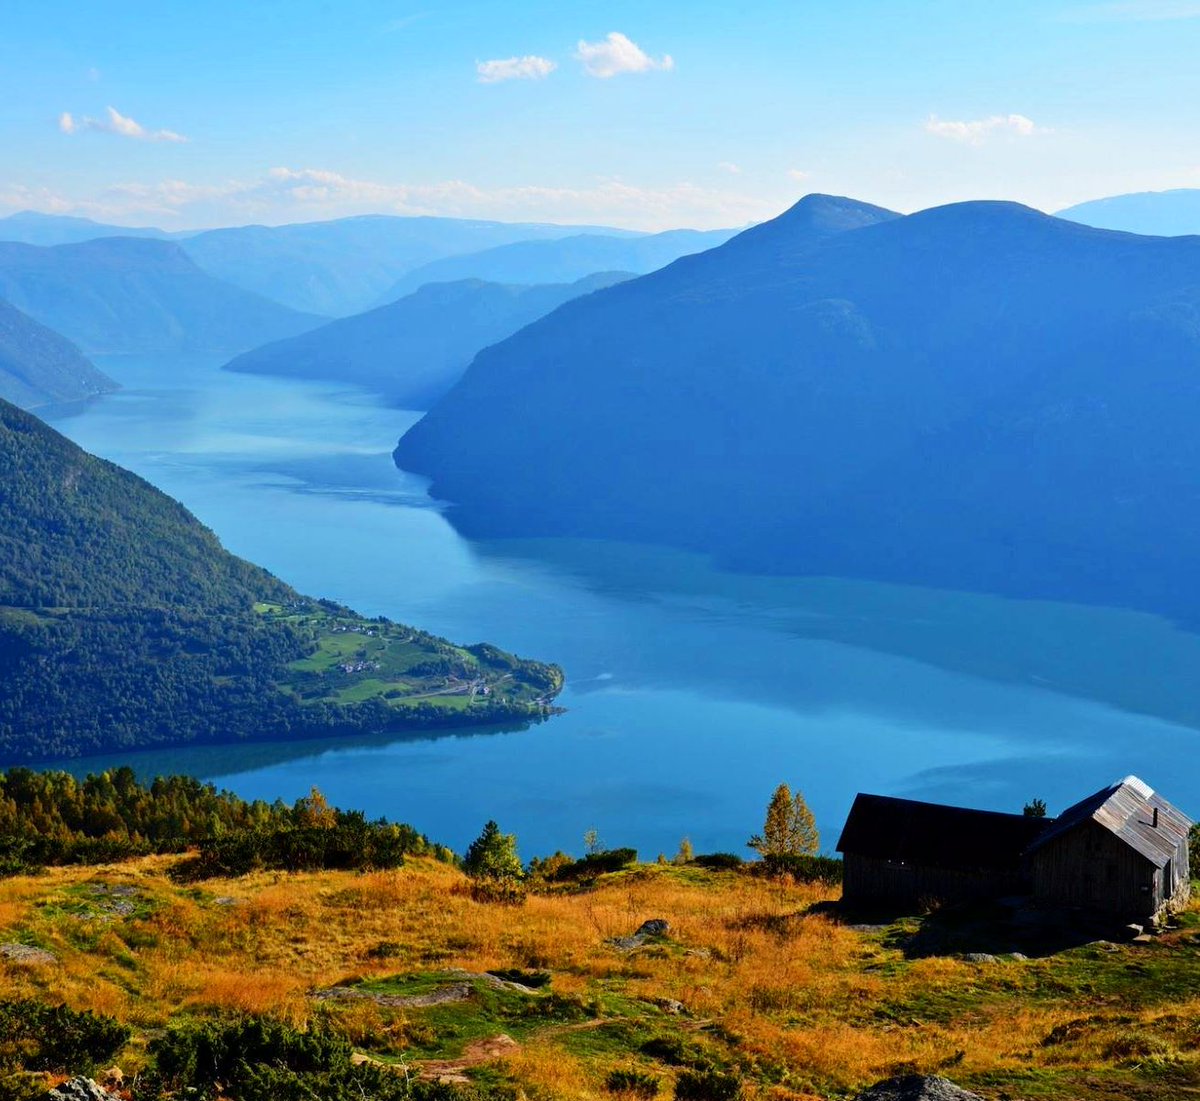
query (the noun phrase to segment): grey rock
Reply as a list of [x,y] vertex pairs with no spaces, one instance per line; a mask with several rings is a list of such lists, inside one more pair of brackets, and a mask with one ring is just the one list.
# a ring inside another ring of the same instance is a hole
[[103,1088],[92,1079],[80,1076],[70,1079],[54,1089],[49,1091],[48,1096],[49,1101],[113,1101],[114,1095]]
[[998,957],[989,953],[977,952],[963,954],[962,959],[966,962],[984,964],[997,962]]
[[1010,955],[1010,959],[1017,962],[1023,962],[1028,961],[1029,957],[1023,953],[1019,952],[1012,952]]
[[878,1083],[859,1095],[856,1101],[984,1101],[977,1094],[963,1089],[947,1079],[937,1076],[909,1075],[890,1079]]
[[664,1012],[671,1015],[684,1016],[688,1015],[688,1011],[683,1003],[676,999],[658,999],[656,1003]]
[[50,951],[40,948],[15,942],[0,943],[0,956],[17,963],[28,964],[44,964],[57,962],[57,957]]
[[664,919],[651,919],[642,923],[635,933],[636,936],[650,937],[666,935],[670,929],[669,922]]
[[1142,924],[1132,923],[1125,926],[1123,930],[1129,940],[1133,940],[1145,933],[1145,928]]

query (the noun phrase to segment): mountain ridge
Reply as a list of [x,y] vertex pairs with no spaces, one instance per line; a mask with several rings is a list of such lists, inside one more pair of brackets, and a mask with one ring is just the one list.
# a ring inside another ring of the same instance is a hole
[[263,340],[293,334],[318,324],[322,319],[299,313],[220,281],[200,269],[177,242],[141,237],[102,237],[79,243],[45,246],[0,241],[0,297],[74,342],[86,353],[112,355],[240,351]]
[[[667,543],[714,553],[723,563],[755,571],[825,574],[1130,606],[1188,616],[1200,614],[1200,601],[1187,597],[1188,554],[1200,552],[1200,529],[1171,505],[1200,491],[1200,452],[1186,429],[1185,410],[1200,411],[1189,369],[1200,354],[1200,239],[1143,237],[1086,227],[1012,204],[980,202],[950,205],[779,248],[799,210],[706,253],[573,303],[479,355],[456,388],[399,442],[397,464],[433,478],[432,492],[455,504],[447,515],[472,535],[572,535]],[[532,493],[541,504],[532,516],[516,506]],[[817,210],[830,199],[801,200]],[[1147,438],[1140,422],[1160,426]]]
[[404,408],[426,409],[450,388],[479,350],[504,338],[571,299],[632,277],[626,273],[596,273],[571,284],[519,286],[503,285],[477,280],[426,284],[407,297],[352,317],[337,319],[317,329],[243,353],[225,365],[226,370],[298,378],[325,379],[365,386]]

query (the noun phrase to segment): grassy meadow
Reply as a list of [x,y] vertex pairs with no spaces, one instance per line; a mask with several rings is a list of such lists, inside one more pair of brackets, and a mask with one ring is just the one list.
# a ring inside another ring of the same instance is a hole
[[[457,867],[421,858],[389,872],[255,873],[241,878],[182,884],[167,876],[178,857],[154,856],[102,867],[60,868],[0,881],[0,941],[42,948],[40,962],[0,958],[2,998],[36,998],[108,1015],[132,1027],[132,1038],[116,1059],[128,1078],[146,1061],[146,1043],[169,1024],[233,1014],[265,1015],[301,1028],[322,1024],[351,1039],[358,1059],[391,1065],[397,1073],[494,1088],[504,1097],[615,1098],[624,1082],[669,1097],[674,1080],[692,1066],[714,1066],[741,1078],[749,1099],[846,1098],[880,1078],[908,1070],[942,1073],[992,1099],[1106,1097],[1162,1101],[1200,1095],[1200,910],[1183,915],[1178,928],[1145,944],[1087,944],[1041,958],[972,962],[950,956],[915,958],[904,950],[921,923],[915,917],[862,928],[841,923],[829,905],[838,890],[695,866],[640,865],[581,884],[548,888],[517,906],[477,901]],[[630,950],[612,945],[651,918],[667,919],[670,931]]]

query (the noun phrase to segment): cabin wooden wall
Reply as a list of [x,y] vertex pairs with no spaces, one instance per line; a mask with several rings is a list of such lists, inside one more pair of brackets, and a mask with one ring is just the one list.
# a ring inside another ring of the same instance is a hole
[[1095,822],[1085,822],[1038,848],[1033,855],[1032,865],[1034,892],[1039,900],[1105,911],[1126,920],[1145,920],[1158,913],[1164,903],[1163,876],[1154,865]]
[[912,864],[903,864],[846,852],[843,861],[843,898],[852,905],[868,905],[874,903],[914,903],[953,902],[1000,897],[1009,894],[1026,893],[1029,889],[1029,883],[1021,873],[990,870],[964,871]]

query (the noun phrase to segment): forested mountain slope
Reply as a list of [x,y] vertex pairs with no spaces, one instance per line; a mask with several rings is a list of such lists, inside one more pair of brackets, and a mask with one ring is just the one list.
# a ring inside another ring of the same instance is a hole
[[463,649],[414,629],[380,620],[367,621],[336,605],[306,598],[258,567],[232,555],[182,506],[131,473],[86,453],[36,418],[0,400],[0,760],[28,759],[148,746],[423,727],[539,717],[562,682],[555,668],[522,661],[486,645]]
[[0,299],[0,398],[24,407],[33,407],[57,401],[74,401],[113,390],[118,385],[94,367],[71,342]]

